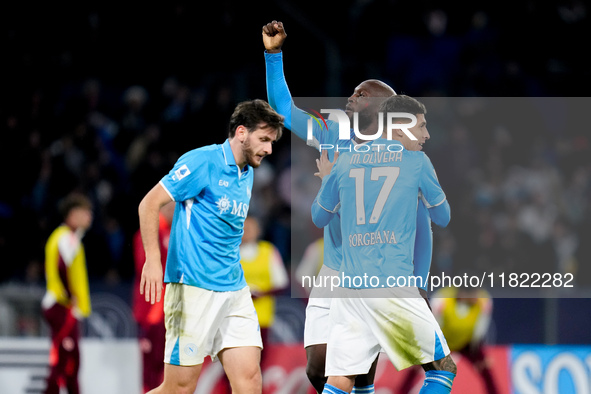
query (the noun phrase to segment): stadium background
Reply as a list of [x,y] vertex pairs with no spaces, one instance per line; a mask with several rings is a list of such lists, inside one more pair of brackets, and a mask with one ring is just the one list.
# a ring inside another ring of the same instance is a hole
[[[130,236],[138,229],[137,206],[143,195],[169,170],[179,155],[191,148],[223,141],[227,120],[237,101],[266,97],[261,26],[274,18],[284,21],[288,35],[284,48],[286,78],[294,96],[348,96],[360,81],[375,77],[391,84],[398,92],[414,96],[585,97],[591,85],[590,66],[581,44],[590,33],[589,4],[582,1],[555,1],[538,4],[532,1],[497,2],[487,1],[459,8],[438,2],[366,1],[342,1],[331,6],[309,1],[272,2],[261,7],[247,2],[219,1],[206,6],[197,3],[90,5],[59,6],[14,4],[4,5],[1,17],[4,47],[0,160],[4,172],[0,197],[0,308],[3,316],[0,333],[8,344],[47,335],[38,315],[38,300],[43,292],[43,249],[46,238],[57,224],[56,202],[72,189],[87,192],[96,203],[95,221],[85,240],[95,316],[85,323],[85,336],[107,341],[136,335],[128,309],[133,273]],[[454,209],[449,229],[435,232],[434,271],[473,262],[493,265],[528,258],[554,270],[572,269],[578,284],[590,285],[591,179],[589,128],[583,124],[554,133],[540,133],[533,127],[508,134],[492,130],[478,134],[468,128],[445,130],[439,144],[427,145],[442,184]],[[496,299],[490,344],[590,345],[591,304],[587,298],[571,299]],[[264,237],[278,247],[288,268],[298,263],[303,250],[290,248],[291,213],[297,202],[289,180],[294,176],[289,136],[284,136],[257,175],[258,193],[254,193],[250,213],[263,217]],[[279,299],[279,320],[272,333],[275,344],[298,344],[302,336],[304,299],[292,299],[288,292]],[[523,170],[522,176],[540,181],[507,184],[516,165]],[[503,195],[512,184],[523,198],[509,207]],[[588,347],[575,347],[584,350],[580,358],[588,383],[591,376]],[[16,359],[10,351],[0,352],[2,368],[13,368]],[[520,218],[509,233],[503,224],[507,216]],[[543,352],[555,348],[542,346],[539,355],[545,367],[549,362]],[[452,146],[454,155],[442,154]],[[541,379],[536,387],[545,393]]]

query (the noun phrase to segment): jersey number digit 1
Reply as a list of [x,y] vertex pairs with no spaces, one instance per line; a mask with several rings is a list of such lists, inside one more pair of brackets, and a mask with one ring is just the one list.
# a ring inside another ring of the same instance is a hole
[[[375,181],[382,177],[386,177],[374,205],[370,218],[369,223],[377,223],[390,193],[399,175],[400,171],[400,167],[371,167],[370,180]],[[349,177],[355,179],[356,216],[358,225],[366,224],[366,217],[364,199],[364,184],[365,168],[355,168],[350,170]]]

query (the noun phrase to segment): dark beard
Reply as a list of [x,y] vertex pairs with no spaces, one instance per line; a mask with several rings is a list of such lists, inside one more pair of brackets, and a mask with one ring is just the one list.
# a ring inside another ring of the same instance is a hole
[[246,140],[244,143],[242,148],[242,152],[247,164],[253,168],[256,168],[260,166],[260,162],[258,162],[254,161],[254,157],[256,156],[254,151],[252,150],[249,137],[248,136]]

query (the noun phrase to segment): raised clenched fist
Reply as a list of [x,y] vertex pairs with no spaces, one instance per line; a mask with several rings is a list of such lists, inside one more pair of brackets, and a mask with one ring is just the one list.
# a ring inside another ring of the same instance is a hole
[[270,53],[277,53],[281,51],[281,48],[286,37],[285,30],[281,21],[273,21],[263,26],[262,31],[263,42],[265,46],[266,51]]

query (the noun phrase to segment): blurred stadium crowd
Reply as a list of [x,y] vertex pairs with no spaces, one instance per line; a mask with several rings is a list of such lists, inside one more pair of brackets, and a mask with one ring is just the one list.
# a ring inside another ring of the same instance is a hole
[[[348,96],[360,81],[374,77],[390,83],[398,92],[415,96],[586,96],[591,81],[589,61],[575,49],[577,40],[590,35],[589,4],[578,0],[545,2],[515,1],[508,5],[489,1],[458,8],[432,2],[349,0],[324,9],[311,1],[277,2],[258,13],[246,2],[219,1],[208,5],[173,3],[169,5],[142,4],[142,8],[79,5],[60,11],[47,4],[31,10],[13,3],[4,14],[4,79],[0,157],[3,176],[0,211],[0,283],[12,282],[43,286],[44,241],[58,223],[56,203],[70,191],[77,190],[88,194],[95,203],[95,223],[85,238],[90,281],[112,284],[129,283],[134,273],[130,239],[138,227],[137,206],[144,194],[169,170],[181,153],[198,146],[224,142],[228,117],[239,100],[266,97],[263,49],[259,34],[261,25],[276,18],[284,21],[288,35],[284,50],[286,78],[294,96]],[[575,273],[577,282],[591,284],[590,260],[591,212],[591,133],[585,124],[568,124],[557,133],[537,129],[509,130],[493,123],[478,128],[469,122],[445,124],[444,119],[429,119],[432,139],[425,150],[431,157],[452,206],[452,220],[448,230],[435,230],[434,271],[461,270],[473,264],[479,269],[523,270],[520,261],[536,261],[528,269]],[[250,213],[263,218],[264,238],[276,244],[289,267],[304,250],[291,250],[290,217],[292,207],[308,221],[310,205],[294,200],[290,178],[312,178],[312,171],[301,175],[302,166],[293,166],[288,134],[255,175],[256,188]],[[338,20],[339,31],[324,21],[328,18]],[[320,233],[308,231],[309,242]]]

